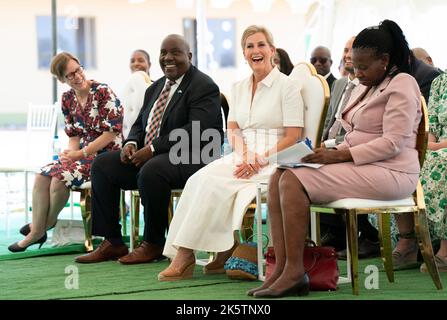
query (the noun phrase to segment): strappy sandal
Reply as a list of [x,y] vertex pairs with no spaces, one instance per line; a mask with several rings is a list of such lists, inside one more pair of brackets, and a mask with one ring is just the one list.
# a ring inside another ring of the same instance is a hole
[[[397,271],[398,270],[402,270],[418,268],[420,264],[417,260],[417,255],[419,248],[416,240],[411,248],[403,252],[399,251],[393,251],[392,255],[393,265],[393,270]],[[411,232],[398,234],[399,240],[400,238],[407,239],[416,239],[416,235],[414,231]]]

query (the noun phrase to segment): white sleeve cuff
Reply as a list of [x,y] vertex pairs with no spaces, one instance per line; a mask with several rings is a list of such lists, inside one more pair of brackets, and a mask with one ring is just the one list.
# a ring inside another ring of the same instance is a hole
[[336,139],[332,139],[324,141],[324,144],[326,148],[332,148],[336,147]]
[[137,149],[137,143],[134,141],[130,141],[126,143],[123,148],[130,144],[134,145]]

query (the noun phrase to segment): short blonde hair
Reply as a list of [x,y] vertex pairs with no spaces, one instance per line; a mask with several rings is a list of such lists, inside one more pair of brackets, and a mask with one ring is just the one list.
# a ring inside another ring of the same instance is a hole
[[80,64],[78,58],[67,52],[62,52],[53,57],[53,58],[51,62],[50,70],[53,75],[57,77],[58,81],[65,82],[65,73],[67,65],[70,60],[73,60]]
[[268,43],[271,47],[274,47],[274,44],[273,37],[270,31],[266,28],[262,26],[254,25],[250,25],[252,26],[247,27],[243,33],[241,41],[241,45],[243,50],[245,49],[245,45],[248,37],[254,34],[259,32],[264,34]]

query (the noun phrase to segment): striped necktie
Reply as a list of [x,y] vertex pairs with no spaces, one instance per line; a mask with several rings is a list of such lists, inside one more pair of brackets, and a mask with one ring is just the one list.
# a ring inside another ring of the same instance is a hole
[[171,86],[175,84],[175,81],[168,81],[165,86],[158,99],[152,114],[152,117],[149,117],[148,121],[150,121],[148,127],[144,142],[145,142],[145,145],[150,145],[151,143],[157,135],[164,111],[166,107],[171,87]]

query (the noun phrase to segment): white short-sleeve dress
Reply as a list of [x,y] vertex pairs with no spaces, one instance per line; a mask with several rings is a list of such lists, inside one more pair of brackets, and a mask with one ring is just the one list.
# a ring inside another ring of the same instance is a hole
[[[274,163],[270,164],[249,179],[238,179],[233,176],[235,165],[241,160],[236,153],[232,153],[207,165],[188,179],[174,214],[169,230],[163,254],[169,257],[175,256],[178,246],[203,251],[220,252],[230,249],[234,243],[233,231],[240,228],[245,211],[255,196],[257,183],[263,181],[267,182],[276,167]],[[303,103],[299,90],[299,84],[274,68],[267,77],[259,83],[255,94],[251,102],[252,82],[252,76],[233,85],[228,122],[236,121],[250,150],[255,151],[261,154],[275,146],[277,142],[284,134],[284,127],[304,127]]]

